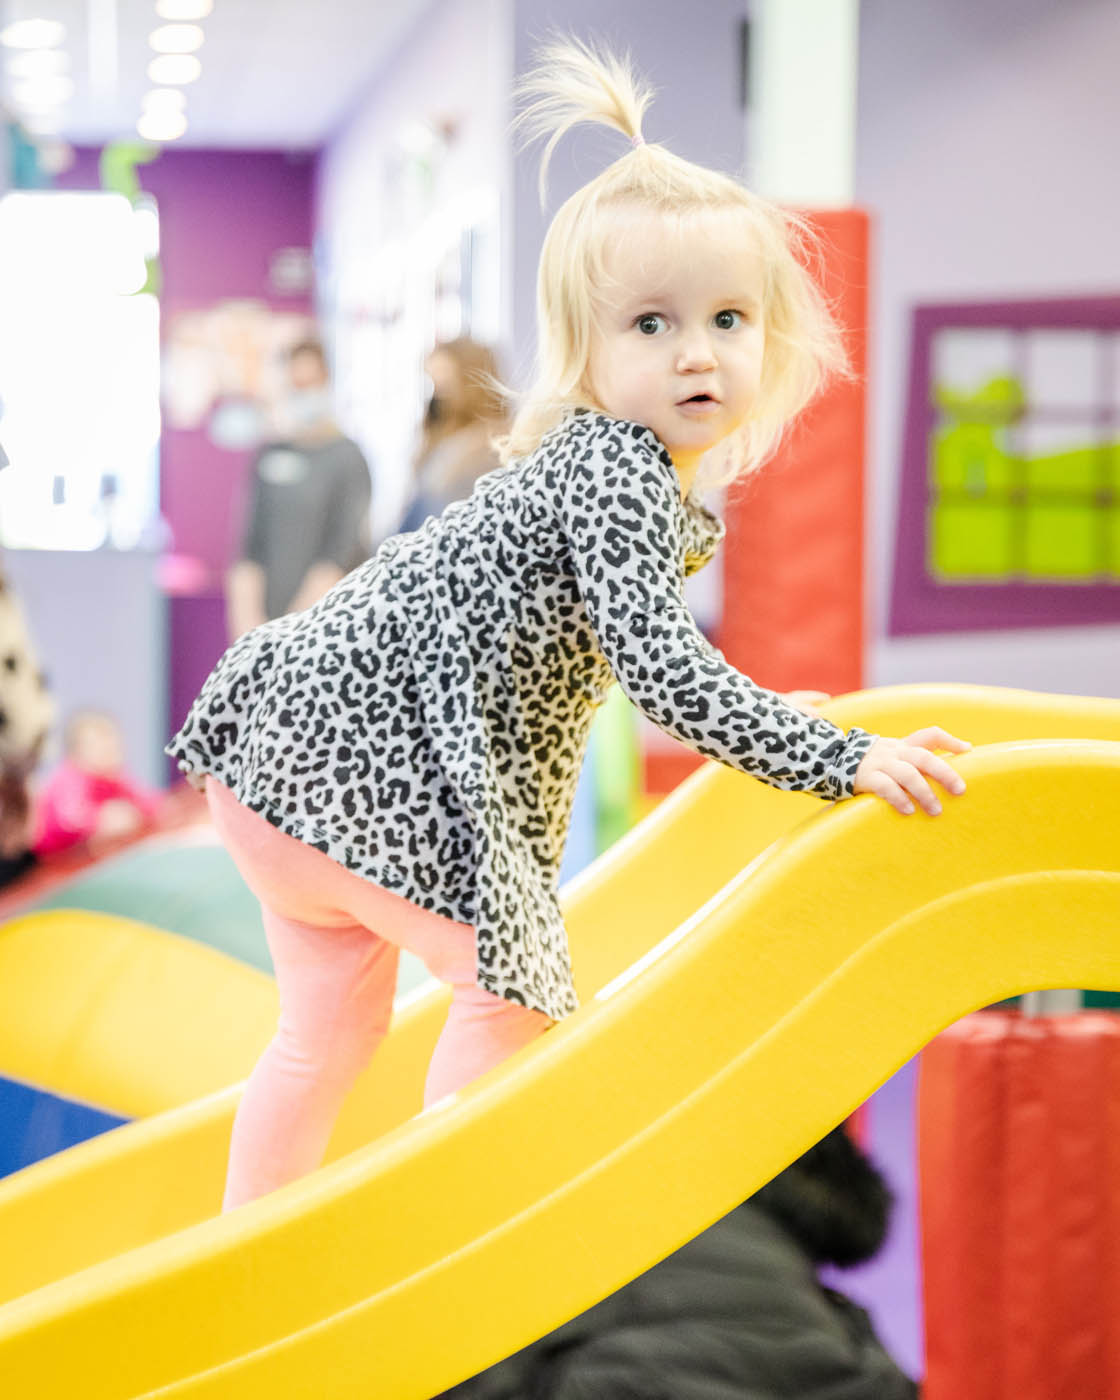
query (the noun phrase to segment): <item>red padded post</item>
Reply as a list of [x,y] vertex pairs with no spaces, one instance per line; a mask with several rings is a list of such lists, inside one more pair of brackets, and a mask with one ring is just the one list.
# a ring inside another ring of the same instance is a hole
[[863,561],[866,368],[869,222],[862,210],[839,210],[811,214],[823,248],[822,286],[844,330],[856,379],[833,383],[796,424],[772,461],[729,492],[724,560],[724,603],[720,645],[729,660],[759,683],[776,690],[819,689],[837,693],[860,688],[863,674]]
[[1029,1020],[1012,1012],[983,1012],[954,1026],[931,1045],[923,1055],[919,1100],[919,1157],[927,1364],[924,1400],[1064,1400],[1071,1395],[1120,1400],[1120,1016],[1105,1012]]

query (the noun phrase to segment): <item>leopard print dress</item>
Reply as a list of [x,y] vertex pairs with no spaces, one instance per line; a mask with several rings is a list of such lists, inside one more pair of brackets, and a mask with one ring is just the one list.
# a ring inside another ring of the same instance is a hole
[[529,455],[481,478],[472,494],[414,532],[391,538],[309,610],[269,622],[240,638],[221,659],[167,751],[196,782],[209,772],[273,825],[415,904],[476,927],[480,986],[559,1019],[577,1007],[558,895],[558,872],[593,714],[614,680],[651,720],[693,749],[779,787],[845,797],[872,736],[803,715],[732,668],[696,627],[683,598],[684,577],[710,558],[723,535],[723,524],[691,497],[683,503],[673,462],[649,428],[578,409]]

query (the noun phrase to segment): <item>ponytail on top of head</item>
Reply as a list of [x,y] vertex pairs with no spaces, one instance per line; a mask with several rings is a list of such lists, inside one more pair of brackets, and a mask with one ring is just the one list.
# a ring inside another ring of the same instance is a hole
[[504,462],[528,454],[577,407],[598,408],[587,376],[601,299],[609,283],[604,256],[625,219],[647,214],[667,218],[686,240],[694,218],[718,211],[735,211],[732,236],[742,239],[744,256],[762,260],[764,288],[765,347],[759,393],[747,423],[705,457],[697,481],[708,486],[726,483],[757,468],[775,449],[788,425],[831,377],[850,373],[842,335],[809,268],[821,262],[818,238],[806,220],[752,193],[735,177],[685,160],[659,144],[645,144],[641,127],[654,90],[635,73],[629,61],[576,38],[552,37],[538,53],[536,63],[514,90],[523,105],[513,127],[524,146],[543,139],[539,185],[544,203],[550,159],[561,138],[579,124],[607,125],[629,139],[630,146],[562,204],[551,221],[542,246],[537,281],[537,357],[534,380],[520,402],[508,433],[495,443]]
[[557,144],[575,126],[588,123],[612,127],[630,140],[632,148],[644,144],[642,122],[655,90],[634,72],[628,55],[621,58],[574,37],[553,37],[538,51],[536,65],[515,85],[514,94],[523,104],[513,127],[525,146],[547,137],[541,156],[539,186],[542,208],[547,201],[547,172]]

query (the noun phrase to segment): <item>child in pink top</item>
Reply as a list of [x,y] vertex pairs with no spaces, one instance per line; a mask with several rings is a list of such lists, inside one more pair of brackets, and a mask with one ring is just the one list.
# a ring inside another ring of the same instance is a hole
[[154,820],[159,804],[159,795],[133,780],[124,770],[123,744],[118,726],[109,714],[85,709],[76,713],[67,724],[65,736],[65,757],[43,787],[38,798],[36,828],[33,848],[39,856],[52,855],[87,841],[93,848],[137,834]]

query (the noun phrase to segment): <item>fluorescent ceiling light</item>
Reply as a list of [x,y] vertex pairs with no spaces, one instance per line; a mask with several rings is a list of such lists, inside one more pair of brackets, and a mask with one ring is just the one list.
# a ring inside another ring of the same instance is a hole
[[157,53],[172,54],[191,54],[203,44],[205,35],[201,27],[191,24],[168,24],[155,29],[149,36],[150,45]]
[[8,47],[20,49],[50,48],[62,43],[65,37],[65,26],[56,21],[37,19],[28,19],[14,22],[0,32],[0,44]]
[[201,72],[201,63],[195,56],[185,54],[179,55],[165,54],[153,59],[148,66],[148,77],[152,82],[160,85],[177,84],[187,84],[196,80]]
[[184,134],[187,128],[187,119],[182,113],[170,109],[146,111],[137,122],[137,130],[144,139],[155,142],[168,141],[176,139]]
[[156,13],[163,19],[174,21],[191,21],[205,18],[212,12],[213,0],[156,0]]

